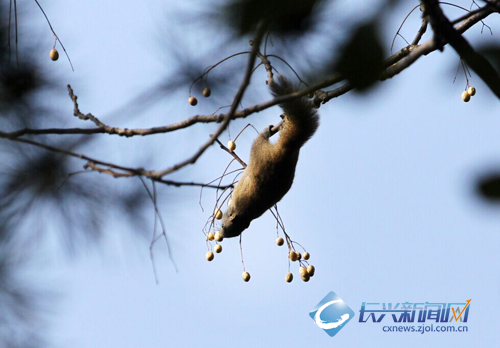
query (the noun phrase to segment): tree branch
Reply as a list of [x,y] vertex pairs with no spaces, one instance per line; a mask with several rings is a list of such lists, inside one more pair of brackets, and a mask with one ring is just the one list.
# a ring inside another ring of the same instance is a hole
[[[59,153],[73,157],[85,160],[88,162],[84,167],[85,169],[89,168],[99,172],[109,174],[117,178],[122,177],[143,176],[163,184],[179,187],[182,186],[193,186],[214,188],[218,189],[227,187],[229,186],[207,185],[202,183],[190,182],[183,182],[161,179],[163,178],[158,178],[154,175],[154,171],[149,171],[142,168],[134,168],[122,166],[98,160],[85,155],[41,143],[27,139],[19,138],[13,138],[8,135],[9,133],[0,132],[0,138],[6,139],[39,147],[52,152]],[[121,171],[123,172],[118,172],[117,170]]]
[[[97,124],[99,128],[63,128],[31,129],[27,128],[8,133],[4,132],[5,137],[10,139],[30,134],[34,135],[51,134],[113,134],[128,137],[168,133],[189,127],[198,123],[222,123],[230,114],[210,115],[196,115],[180,122],[158,127],[131,129],[108,126],[91,114],[84,115],[79,109],[76,100],[77,98],[68,84],[68,90],[75,106],[74,115],[82,119],[90,120]],[[426,26],[423,22],[412,44],[405,47],[387,59],[384,64],[386,71],[381,75],[381,80],[392,77],[407,68],[421,56],[438,49],[432,39],[419,46],[416,45],[425,31]],[[303,90],[288,95],[277,97],[271,100],[234,112],[231,119],[245,118],[250,115],[287,101],[304,96],[316,91],[322,98],[315,98],[314,103],[317,106],[330,100],[323,98],[330,92],[322,92],[321,89],[331,86],[344,80],[340,74],[335,74],[322,81]],[[462,22],[454,29],[459,33],[463,33],[483,19],[498,11],[500,4],[490,2],[485,6],[469,13],[452,22]],[[340,91],[345,92],[347,86],[342,86]],[[391,66],[399,62],[398,66]],[[406,60],[402,59],[409,56]]]
[[[198,186],[220,188],[222,187],[190,182],[181,182],[164,180],[163,176],[170,174],[196,161],[218,138],[227,127],[230,121],[237,118],[244,118],[252,114],[282,103],[316,92],[312,102],[314,106],[318,107],[322,104],[351,90],[352,86],[348,83],[333,90],[325,92],[320,89],[339,83],[345,79],[339,74],[335,74],[316,84],[304,89],[237,111],[236,110],[249,83],[262,38],[265,31],[265,25],[261,25],[258,30],[247,65],[245,75],[231,106],[231,110],[225,114],[207,116],[199,115],[193,116],[183,121],[165,126],[142,129],[133,129],[110,127],[91,114],[84,114],[80,111],[76,96],[68,84],[68,91],[74,105],[74,115],[83,120],[88,120],[96,124],[98,128],[73,128],[23,129],[9,133],[0,131],[0,138],[29,144],[43,148],[50,151],[61,153],[88,161],[87,168],[116,177],[143,176],[164,184],[176,186]],[[198,123],[221,123],[216,133],[194,154],[188,159],[161,171],[149,171],[142,168],[130,168],[100,161],[87,156],[19,137],[26,135],[57,134],[114,134],[128,137],[133,136],[166,133],[189,127]],[[490,2],[485,6],[468,14],[455,29],[445,17],[445,23],[438,26],[435,21],[443,21],[442,14],[431,12],[435,19],[429,20],[433,28],[437,25],[435,31],[440,34],[441,26],[445,26],[445,33],[440,37],[436,36],[420,45],[409,45],[387,59],[384,63],[385,69],[380,78],[382,80],[393,77],[411,65],[419,58],[443,47],[449,42],[462,55],[466,56],[466,61],[489,85],[496,94],[500,96],[500,87],[498,73],[484,76],[491,73],[489,64],[485,67],[483,62],[463,38],[461,34],[489,15],[498,11],[500,1],[496,0]],[[418,42],[425,31],[427,19],[424,20],[413,42]],[[278,132],[279,124],[273,128],[273,132]],[[424,0],[424,3],[433,3],[433,0]],[[266,68],[270,70],[270,64]]]
[[[396,62],[385,70],[381,77],[381,81],[392,77],[399,73],[411,65],[419,58],[424,55],[426,55],[447,44],[442,42],[441,47],[436,41],[434,37],[420,45],[416,46],[411,45],[404,48],[386,61],[387,62],[391,60],[391,58],[397,59],[396,55],[402,56],[397,64],[395,64]],[[485,6],[478,12],[471,16],[454,29],[457,33],[463,33],[474,25],[494,12],[489,6]]]
[[195,163],[200,156],[213,144],[227,127],[241,101],[245,91],[248,86],[249,85],[255,62],[262,38],[266,30],[267,23],[261,22],[256,31],[256,36],[253,42],[252,50],[249,58],[243,80],[237,93],[236,94],[230,109],[229,113],[225,115],[224,119],[221,125],[211,138],[191,157],[173,166],[161,171],[155,173],[156,176],[160,178],[186,166]]
[[[410,66],[419,58],[440,48],[434,37],[420,45],[416,45],[412,44],[405,47],[384,61],[384,65],[387,69],[381,75],[380,80],[391,78],[398,74]],[[477,23],[481,21],[489,15],[496,12],[488,5],[471,14],[458,26],[453,30],[460,34],[463,33]],[[320,103],[325,103],[334,98],[346,93],[352,89],[349,83],[346,84],[334,90],[326,92],[320,91],[316,92],[316,97]],[[421,38],[426,29],[428,20],[424,19],[420,28],[413,42],[418,42]]]
[[[448,42],[453,48],[467,64],[488,86],[495,95],[500,99],[500,75],[489,62],[489,61],[475,51],[465,38],[454,28],[452,24],[444,14],[437,0],[421,0],[424,5],[424,15],[427,16],[434,32],[434,41],[436,46],[440,49]],[[485,8],[491,8],[487,4]]]

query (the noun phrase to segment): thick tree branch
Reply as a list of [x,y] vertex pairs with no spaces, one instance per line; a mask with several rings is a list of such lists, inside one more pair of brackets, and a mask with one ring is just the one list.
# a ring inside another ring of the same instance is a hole
[[[416,46],[411,45],[404,48],[393,56],[399,55],[404,56],[397,63],[392,65],[385,70],[381,77],[381,81],[390,78],[398,74],[411,65],[419,58],[443,47],[447,42],[438,43],[434,37],[420,45]],[[463,33],[474,25],[494,12],[489,6],[485,6],[478,12],[472,15],[462,22],[460,25],[453,29],[458,35]],[[391,60],[391,56],[387,61]]]
[[[405,47],[384,61],[384,65],[387,69],[381,75],[380,80],[391,78],[398,74],[413,64],[417,59],[434,51],[440,48],[434,37],[420,45],[413,44]],[[491,6],[485,6],[466,17],[459,26],[453,29],[458,33],[463,33],[477,23],[481,21],[489,15],[496,12]],[[346,93],[353,88],[348,82],[342,86],[331,91],[326,92],[320,91],[316,92],[315,102],[326,103],[331,99],[337,97]],[[421,38],[427,27],[428,20],[424,19],[420,28],[413,42],[418,42]]]
[[[465,38],[454,28],[452,24],[444,14],[437,0],[421,0],[424,5],[424,14],[429,20],[434,32],[434,41],[440,50],[448,42],[453,48],[467,64],[488,86],[495,95],[500,99],[500,75],[489,62],[489,61],[475,51]],[[491,6],[487,5],[488,9]]]

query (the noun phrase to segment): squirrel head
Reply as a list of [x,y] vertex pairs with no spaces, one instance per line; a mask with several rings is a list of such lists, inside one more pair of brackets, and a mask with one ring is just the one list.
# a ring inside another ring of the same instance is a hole
[[220,231],[223,238],[230,238],[239,236],[250,224],[250,220],[239,214],[236,211],[230,202],[227,209],[224,214],[222,220],[222,227]]

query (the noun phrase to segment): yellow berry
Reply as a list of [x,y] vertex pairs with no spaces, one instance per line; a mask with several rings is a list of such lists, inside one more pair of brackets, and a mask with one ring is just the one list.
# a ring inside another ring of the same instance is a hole
[[217,253],[221,253],[222,251],[222,246],[218,244],[216,244],[214,248],[215,252]]
[[301,253],[300,252],[296,252],[297,256],[297,258],[299,261],[302,257]]
[[314,277],[315,271],[315,267],[313,265],[309,265],[307,268],[307,271],[308,275],[312,277],[313,275]]
[[220,209],[216,209],[214,213],[214,217],[219,220],[222,219],[223,215],[222,211]]
[[206,258],[208,261],[212,261],[214,259],[214,255],[212,251],[208,251],[206,254]]
[[473,88],[472,86],[468,88],[468,93],[470,96],[474,96],[476,94],[476,90],[474,86]]
[[306,275],[302,275],[301,277],[304,282],[308,282],[310,279],[310,275],[308,274],[304,274]]
[[287,273],[285,278],[286,282],[290,283],[291,282],[293,281],[293,274],[289,272],[290,273]]
[[236,145],[234,141],[230,140],[228,143],[228,146],[227,147],[232,151],[234,151],[236,149]]
[[282,246],[284,243],[284,239],[280,237],[279,236],[276,240],[276,244],[279,246]]
[[217,242],[221,242],[223,240],[222,233],[221,235],[220,231],[217,231],[214,236],[214,238]]
[[306,276],[306,275],[308,276],[309,275],[307,271],[306,267],[301,266],[299,269],[299,272],[302,277]]
[[297,253],[294,251],[290,251],[289,254],[289,259],[292,261],[296,261],[298,260]]
[[53,61],[57,61],[59,57],[59,55],[58,51],[54,48],[50,51],[50,59]]
[[207,87],[202,91],[203,96],[206,97],[210,97],[211,93],[211,89]]
[[311,255],[307,252],[306,251],[303,255],[303,259],[305,260],[309,260],[310,256]]
[[210,232],[207,234],[207,238],[209,241],[213,241],[214,239],[214,233],[212,232]]
[[465,102],[469,102],[470,98],[470,93],[469,95],[468,91],[464,91],[461,96],[463,101]]
[[191,96],[188,100],[190,105],[194,106],[197,105],[197,100],[196,98]]
[[251,277],[249,273],[245,271],[244,273],[243,271],[242,277],[245,282],[248,282],[249,281]]

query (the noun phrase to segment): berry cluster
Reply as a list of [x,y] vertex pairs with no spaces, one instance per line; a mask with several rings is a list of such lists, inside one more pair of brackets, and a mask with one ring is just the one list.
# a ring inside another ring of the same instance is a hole
[[[210,97],[211,93],[211,92],[210,88],[207,87],[203,89],[202,94],[203,96],[207,98]],[[190,96],[188,100],[189,104],[193,106],[196,106],[198,102],[198,101],[195,97],[191,96]]]
[[464,102],[469,102],[472,96],[473,96],[476,94],[476,90],[475,87],[469,86],[468,89],[463,92],[462,93],[461,97]]

